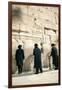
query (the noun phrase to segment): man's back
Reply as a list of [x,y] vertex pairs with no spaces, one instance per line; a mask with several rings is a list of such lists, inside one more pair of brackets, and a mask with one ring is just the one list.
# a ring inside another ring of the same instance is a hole
[[15,59],[16,57],[17,64],[22,63],[23,63],[24,56],[24,52],[23,49],[17,49],[16,52]]
[[34,55],[38,55],[36,56],[41,55],[41,52],[39,48],[35,48],[34,51]]
[[52,47],[51,55],[53,56],[57,56],[57,48],[56,47]]

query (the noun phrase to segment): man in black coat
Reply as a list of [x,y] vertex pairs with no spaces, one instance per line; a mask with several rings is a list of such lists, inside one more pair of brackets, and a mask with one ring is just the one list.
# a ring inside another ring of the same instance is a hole
[[22,73],[23,62],[24,58],[24,51],[25,50],[21,49],[22,45],[19,45],[17,50],[16,51],[15,60],[16,58],[16,64],[18,67],[18,74]]
[[41,57],[41,51],[38,47],[38,44],[36,44],[35,43],[33,52],[34,58],[34,68],[36,68],[36,73],[34,74],[38,74],[39,73],[39,69],[42,74],[42,70]]
[[53,60],[53,64],[56,70],[57,68],[58,70],[58,61],[57,48],[56,49],[55,44],[51,44],[51,48],[52,46],[51,51],[51,55]]

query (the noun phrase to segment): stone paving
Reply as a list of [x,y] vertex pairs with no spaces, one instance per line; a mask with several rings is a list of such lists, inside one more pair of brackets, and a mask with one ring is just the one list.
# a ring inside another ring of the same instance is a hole
[[22,74],[18,75],[17,73],[12,76],[12,83],[13,87],[15,85],[30,85],[34,84],[32,85],[37,84],[47,84],[54,83],[58,83],[58,70],[47,70],[49,69],[43,71],[45,72],[37,74],[34,74],[33,70],[32,72],[23,72]]

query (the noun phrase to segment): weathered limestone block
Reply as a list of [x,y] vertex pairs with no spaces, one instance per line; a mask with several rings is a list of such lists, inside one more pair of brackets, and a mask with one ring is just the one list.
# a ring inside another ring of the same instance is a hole
[[48,57],[51,50],[51,49],[50,45],[44,44],[43,47],[44,51],[41,58],[42,58],[42,66],[45,67],[49,67],[49,58]]
[[23,71],[32,71],[33,69],[34,64],[33,66],[34,61],[34,57],[32,55],[28,56],[28,57],[25,61],[23,65]]
[[17,68],[16,64],[15,55],[16,50],[18,45],[17,41],[13,38],[12,41],[12,73],[15,73]]

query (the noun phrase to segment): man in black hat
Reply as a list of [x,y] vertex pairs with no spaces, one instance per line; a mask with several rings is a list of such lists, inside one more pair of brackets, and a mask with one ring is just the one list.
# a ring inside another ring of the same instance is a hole
[[17,50],[16,51],[15,60],[16,58],[16,64],[18,67],[18,74],[22,73],[23,62],[24,58],[24,51],[25,50],[21,49],[22,45],[19,45]]
[[58,69],[58,61],[57,48],[56,49],[55,44],[51,44],[51,48],[52,46],[51,51],[51,55],[53,60],[53,64],[55,68],[55,70]]
[[38,74],[39,73],[39,69],[42,74],[42,70],[41,57],[41,51],[38,47],[38,44],[36,44],[35,43],[33,52],[34,58],[34,68],[36,68],[36,73],[34,74]]

